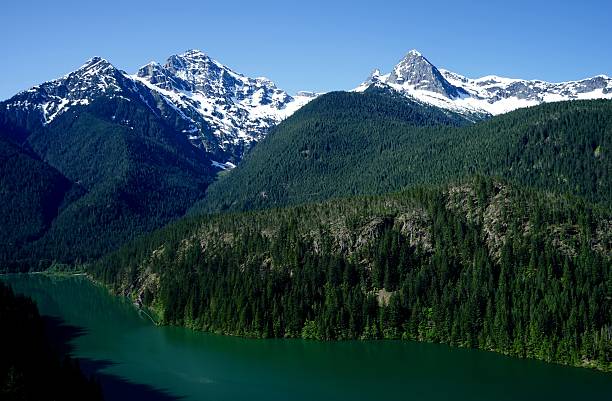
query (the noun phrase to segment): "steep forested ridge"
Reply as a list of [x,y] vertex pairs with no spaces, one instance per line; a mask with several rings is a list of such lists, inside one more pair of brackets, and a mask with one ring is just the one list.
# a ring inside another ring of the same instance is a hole
[[103,398],[99,385],[95,381],[85,378],[77,363],[66,356],[62,362],[60,356],[54,351],[45,335],[45,326],[36,306],[30,298],[16,295],[4,283],[0,282],[0,348],[0,399],[8,401],[69,400],[99,400]]
[[[612,198],[612,159],[609,154],[612,144],[612,101],[579,101],[552,103],[519,110],[479,123],[458,127],[428,115],[413,123],[413,119],[428,109],[407,100],[389,108],[385,103],[394,102],[384,93],[332,93],[315,99],[273,130],[271,134],[254,149],[234,171],[211,185],[205,199],[192,208],[194,213],[228,210],[245,210],[301,203],[357,194],[380,194],[415,185],[443,184],[476,174],[504,177],[522,185],[581,196],[591,201],[609,203]],[[385,105],[380,109],[375,106],[378,101]]]
[[44,233],[58,213],[62,205],[69,199],[71,194],[78,194],[79,188],[55,169],[44,162],[33,152],[19,146],[4,138],[0,137],[0,194],[0,201],[2,208],[0,215],[0,260],[9,260],[14,256],[15,250],[19,248],[24,244],[36,239]]
[[383,197],[350,198],[290,208],[189,218],[168,226],[100,260],[88,268],[92,275],[118,292],[131,296],[157,311],[163,323],[183,325],[198,329],[257,337],[297,337],[323,339],[392,338],[424,340],[498,351],[506,354],[610,370],[612,358],[612,302],[609,295],[612,288],[612,217],[609,211],[574,198],[524,190],[496,180],[479,178],[443,189],[416,189]]
[[[14,199],[1,210],[3,221],[9,221],[22,213],[14,203],[21,199],[27,199],[22,207],[32,213],[38,209],[26,202],[37,202],[34,194],[45,188],[39,203],[50,212],[44,212],[44,224],[35,224],[34,219],[26,219],[21,223],[33,234],[5,231],[5,243],[11,243],[11,249],[1,255],[0,269],[8,267],[21,269],[44,268],[54,261],[73,263],[98,257],[143,233],[147,232],[181,216],[198,199],[202,197],[207,186],[214,176],[210,161],[203,151],[190,144],[183,134],[179,133],[137,99],[111,98],[102,97],[85,106],[73,107],[45,126],[31,117],[11,114],[10,110],[0,107],[0,136],[5,146],[39,161],[19,165],[10,160],[3,161],[2,177],[3,195]],[[31,178],[40,166],[61,176],[61,181],[52,177]]]

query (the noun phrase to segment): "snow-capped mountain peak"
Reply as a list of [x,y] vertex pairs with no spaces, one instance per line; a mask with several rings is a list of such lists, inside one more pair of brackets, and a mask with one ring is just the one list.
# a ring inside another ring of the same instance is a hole
[[113,68],[112,64],[105,59],[98,56],[96,56],[86,61],[80,68],[79,68],[74,72],[79,72],[88,73],[94,75],[99,72]]
[[415,50],[411,50],[407,54],[392,70],[386,81],[386,83],[406,88],[433,92],[441,94],[450,98],[454,98],[460,95],[459,90],[451,85],[442,75],[438,69],[426,58],[419,52]]
[[205,146],[208,150],[212,142],[226,153],[225,158],[231,161],[238,161],[246,149],[265,136],[269,129],[291,114],[314,97],[301,95],[292,96],[278,88],[272,81],[265,77],[251,78],[236,72],[198,50],[190,50],[184,53],[170,56],[164,65],[147,64],[133,77],[168,99],[189,121],[193,128],[189,138],[197,146]]
[[75,106],[85,106],[99,98],[114,98],[141,103],[157,117],[164,119],[179,132],[186,136],[194,146],[203,149],[225,165],[229,162],[237,162],[251,145],[265,136],[269,129],[318,95],[310,92],[305,92],[292,96],[280,89],[269,79],[264,77],[250,78],[234,71],[199,50],[190,50],[183,53],[170,56],[163,65],[154,61],[143,66],[133,76],[123,72],[101,57],[94,57],[72,72],[60,78],[33,87],[16,95],[0,105],[11,112],[14,119],[21,121],[34,121],[38,119],[43,126],[50,124],[60,115]]
[[372,85],[385,85],[405,95],[425,103],[459,112],[468,115],[494,115],[504,113],[518,108],[531,106],[546,102],[579,99],[612,98],[612,79],[605,75],[600,75],[583,80],[558,83],[551,83],[540,80],[526,80],[500,77],[495,75],[490,75],[474,79],[443,69],[439,69],[418,51],[412,50],[387,74],[382,74],[377,70],[354,91],[363,91]]
[[145,79],[148,82],[162,89],[171,90],[175,89],[180,90],[187,90],[185,91],[193,90],[193,85],[175,75],[165,67],[156,62],[150,62],[138,70],[136,77]]
[[55,118],[75,105],[86,105],[95,99],[101,96],[115,97],[127,89],[131,90],[131,79],[123,72],[114,67],[111,63],[100,57],[93,57],[76,70],[62,77],[33,87],[16,95],[5,103],[5,108],[21,110],[27,114],[37,114],[44,125],[51,123]]

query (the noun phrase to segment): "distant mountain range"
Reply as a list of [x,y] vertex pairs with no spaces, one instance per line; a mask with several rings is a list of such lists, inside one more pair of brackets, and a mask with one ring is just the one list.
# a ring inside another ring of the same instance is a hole
[[[5,113],[14,115],[10,119],[20,126],[36,124],[49,125],[59,116],[75,106],[87,107],[93,100],[100,98],[134,98],[142,103],[157,117],[161,118],[178,133],[186,136],[190,143],[207,153],[213,166],[219,169],[231,168],[240,161],[247,150],[266,135],[270,129],[318,95],[312,92],[301,92],[291,95],[280,89],[268,78],[251,78],[236,72],[198,50],[189,51],[169,57],[164,65],[152,62],[142,67],[134,74],[129,74],[115,67],[103,58],[94,57],[78,69],[60,78],[33,87],[0,104]],[[371,86],[387,87],[420,102],[457,112],[475,120],[546,102],[580,99],[612,98],[612,79],[604,75],[577,81],[553,83],[489,76],[473,79],[437,67],[416,50],[411,50],[389,73],[383,74],[376,69],[367,80],[354,90],[360,92]],[[117,123],[130,127],[130,121],[124,120]]]
[[612,99],[612,78],[602,75],[577,81],[571,81],[559,83],[552,83],[539,80],[529,80],[505,78],[493,75],[472,79],[444,69],[439,69],[417,50],[411,50],[389,73],[383,74],[378,69],[373,71],[369,78],[354,91],[362,91],[371,86],[389,87],[407,96],[428,104],[473,116],[499,115],[520,108],[527,107],[549,102],[572,100],[597,99],[603,98]]
[[[43,125],[50,125],[59,115],[76,106],[86,106],[98,98],[135,98],[145,104],[154,115],[163,119],[178,132],[186,136],[193,145],[208,152],[215,166],[223,168],[239,161],[247,149],[264,136],[268,130],[317,95],[310,92],[299,92],[294,97],[277,88],[273,82],[266,78],[250,78],[235,72],[198,50],[191,50],[182,54],[170,56],[164,65],[152,62],[140,68],[136,74],[132,75],[118,69],[102,57],[94,57],[78,69],[60,78],[33,87],[16,95],[2,104],[5,110],[16,115],[13,120],[37,120]],[[119,122],[126,126],[131,126],[128,120]]]

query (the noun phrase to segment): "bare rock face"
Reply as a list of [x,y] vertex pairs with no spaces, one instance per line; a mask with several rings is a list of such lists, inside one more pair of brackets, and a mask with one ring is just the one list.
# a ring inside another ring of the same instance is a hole
[[375,217],[366,222],[359,231],[356,238],[355,244],[355,248],[361,248],[365,246],[370,243],[381,235],[386,226],[392,225],[392,220],[388,218],[382,217]]
[[395,227],[408,239],[408,243],[413,247],[421,249],[427,252],[431,252],[433,249],[431,237],[431,219],[425,210],[421,209],[415,209],[415,210],[401,214],[395,219]]
[[416,89],[438,93],[450,98],[458,97],[462,91],[448,82],[443,76],[438,69],[416,50],[411,50],[393,69],[385,83],[400,85],[408,84]]
[[[516,207],[517,195],[510,186],[497,182],[494,185],[494,195],[487,199],[478,199],[474,188],[472,184],[457,185],[449,188],[446,194],[447,200],[446,207],[454,212],[464,216],[469,223],[481,226],[482,236],[494,260],[500,261],[502,250],[508,239],[509,231],[509,222],[520,222],[516,230],[526,236],[533,231],[532,211],[528,209],[521,209]],[[552,246],[562,254],[573,258],[580,252],[579,245],[581,237],[585,235],[577,224],[564,222],[551,222],[544,228],[547,232],[546,237],[550,239]],[[601,219],[597,224],[594,235],[590,239],[590,249],[606,257],[612,257],[612,222],[608,219]]]
[[460,113],[474,121],[493,115],[502,114],[520,108],[534,106],[542,103],[581,99],[612,99],[612,78],[605,75],[601,75],[576,81],[554,83],[541,80],[531,80],[508,78],[491,75],[473,79],[444,69],[439,69],[420,53],[412,49],[390,72],[385,74],[376,68],[370,75],[355,91],[361,92],[371,87],[386,88],[421,102]]
[[186,132],[195,146],[204,147],[213,152],[218,149],[218,158],[224,161],[237,162],[252,145],[263,138],[270,129],[318,94],[310,92],[301,92],[293,96],[278,88],[271,80],[262,77],[251,78],[238,73],[198,50],[190,50],[182,54],[172,55],[163,66],[156,63],[150,63],[140,69],[134,78],[144,83],[151,89],[159,91],[191,124]]

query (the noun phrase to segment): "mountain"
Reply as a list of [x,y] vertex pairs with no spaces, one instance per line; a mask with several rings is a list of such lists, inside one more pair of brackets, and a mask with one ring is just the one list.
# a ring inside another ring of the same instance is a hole
[[426,187],[379,197],[354,197],[287,208],[274,208],[261,211],[195,217],[174,223],[133,243],[91,265],[89,273],[118,293],[151,308],[163,324],[182,325],[198,330],[253,337],[299,337],[307,339],[404,339],[435,342],[500,352],[512,356],[611,370],[612,348],[608,336],[612,313],[612,299],[607,295],[612,285],[611,213],[578,199],[542,192],[525,190],[503,181],[477,178],[439,188]]
[[76,70],[58,79],[35,86],[14,96],[0,104],[1,120],[5,135],[9,130],[12,139],[18,142],[24,141],[28,136],[49,126],[56,118],[72,108],[79,106],[86,106],[96,99],[103,97],[110,99],[141,97],[144,102],[145,88],[141,85],[135,86],[133,81],[123,72],[117,69],[104,59],[95,57]]
[[412,49],[389,73],[383,74],[378,70],[374,71],[368,79],[354,91],[362,91],[373,85],[387,86],[403,94],[428,104],[458,112],[476,119],[489,115],[498,115],[520,108],[534,106],[542,103],[559,101],[603,98],[612,100],[612,78],[602,75],[577,81],[551,83],[539,80],[527,80],[504,78],[493,75],[475,79],[471,79],[444,69],[439,69],[418,51]]
[[300,92],[294,97],[277,88],[273,82],[266,78],[249,78],[235,72],[198,50],[191,50],[183,54],[171,56],[163,66],[154,62],[141,68],[134,78],[162,96],[165,102],[169,102],[181,113],[190,126],[185,131],[194,145],[203,147],[221,161],[237,163],[246,150],[265,136],[269,129],[294,112],[317,95],[312,92]]
[[[95,58],[77,70],[57,80],[34,87],[0,104],[0,137],[8,150],[17,156],[5,160],[0,180],[7,191],[2,196],[11,200],[7,205],[29,209],[25,212],[8,206],[1,209],[1,221],[10,222],[17,216],[30,214],[34,219],[23,224],[28,230],[8,229],[3,240],[15,245],[0,261],[0,268],[35,268],[46,266],[54,261],[72,263],[99,256],[125,242],[181,216],[204,192],[216,173],[209,155],[202,149],[195,147],[177,128],[174,120],[165,119],[163,112],[172,112],[173,108],[154,107],[156,100],[155,94],[104,60]],[[15,205],[16,200],[27,200],[20,205]]]
[[375,192],[398,189],[401,184],[393,183],[397,177],[390,178],[390,171],[404,171],[407,166],[389,159],[389,155],[400,153],[405,147],[417,146],[423,127],[443,125],[456,126],[470,124],[461,115],[419,103],[387,89],[372,87],[362,93],[334,92],[322,95],[299,110],[272,130],[269,135],[250,152],[239,166],[210,187],[205,198],[193,208],[210,212],[280,206],[324,199],[335,196],[346,196],[371,192],[373,186],[377,188]]
[[10,260],[14,256],[15,250],[43,235],[60,211],[63,205],[69,202],[71,197],[79,197],[81,191],[80,187],[65,177],[58,171],[43,161],[32,151],[16,145],[0,136],[0,194],[0,202],[2,206],[0,213],[0,224],[3,228],[0,233],[0,261]]
[[235,72],[198,50],[191,50],[184,53],[171,56],[163,66],[154,62],[145,65],[134,75],[130,75],[116,68],[106,60],[96,56],[78,69],[58,79],[47,82],[20,93],[3,103],[6,112],[12,114],[11,119],[22,134],[17,140],[23,139],[23,133],[39,125],[49,125],[58,116],[76,106],[86,106],[99,97],[114,98],[137,98],[156,115],[183,135],[195,146],[201,148],[208,153],[217,166],[225,167],[224,162],[237,163],[247,149],[264,137],[269,129],[318,95],[310,92],[300,92],[293,97],[278,88],[268,78],[250,78]]
[[515,111],[474,124],[468,123],[458,115],[415,101],[387,88],[371,87],[361,93],[337,92],[318,97],[275,128],[268,137],[255,147],[238,167],[209,187],[206,197],[192,208],[194,213],[227,210],[244,210],[280,206],[361,194],[379,194],[417,185],[444,184],[474,174],[502,177],[527,186],[581,196],[594,202],[609,202],[612,197],[612,161],[607,150],[612,146],[609,133],[612,126],[612,100],[598,100],[551,103]]
[[[132,75],[120,70],[103,58],[92,58],[76,70],[60,78],[35,86],[0,103],[0,147],[3,152],[3,169],[0,175],[1,195],[7,206],[0,214],[0,220],[10,228],[3,232],[3,242],[8,248],[0,251],[0,268],[29,268],[46,265],[54,261],[71,263],[97,257],[127,241],[179,217],[200,197],[220,169],[232,168],[252,145],[264,137],[268,130],[318,95],[305,92],[290,96],[265,78],[249,78],[235,72],[199,51],[192,50],[169,58],[164,66],[151,62]],[[14,225],[15,219],[21,218],[28,224]]]
[[[4,227],[0,240],[0,271],[81,265],[93,279],[151,309],[162,323],[254,337],[300,337],[308,339],[409,339],[485,349],[511,355],[610,370],[610,340],[612,271],[611,160],[612,100],[588,100],[547,103],[555,93],[567,99],[609,95],[608,78],[600,77],[583,82],[541,85],[500,79],[472,80],[439,69],[414,50],[386,76],[376,71],[357,91],[289,96],[267,79],[241,76],[197,50],[170,57],[164,65],[149,63],[132,76],[97,57],[70,74],[29,89],[0,104],[0,221]],[[543,104],[490,116],[519,100]]]

